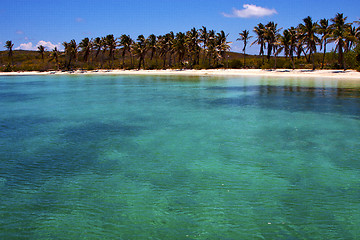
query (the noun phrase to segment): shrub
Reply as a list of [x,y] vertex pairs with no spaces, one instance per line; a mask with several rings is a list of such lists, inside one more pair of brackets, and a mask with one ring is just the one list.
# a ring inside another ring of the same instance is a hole
[[270,62],[268,62],[264,63],[261,67],[261,69],[265,70],[268,69],[272,69],[272,65],[273,66]]
[[12,68],[11,64],[9,64],[5,66],[2,71],[7,72],[12,72],[13,70],[13,66]]
[[252,60],[254,61],[253,68],[258,69],[260,69],[262,67],[263,63],[262,59],[255,59],[257,60]]
[[292,69],[293,67],[293,66],[291,62],[291,60],[287,61],[283,64],[282,68],[283,67],[285,69]]
[[241,60],[237,59],[232,59],[234,60],[230,60],[229,63],[229,68],[238,69],[242,68],[243,66],[243,64]]
[[335,64],[334,62],[331,66],[331,69],[340,69],[341,67],[339,63],[337,61]]

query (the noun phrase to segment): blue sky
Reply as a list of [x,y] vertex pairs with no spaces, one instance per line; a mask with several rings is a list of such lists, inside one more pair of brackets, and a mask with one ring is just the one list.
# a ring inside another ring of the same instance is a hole
[[[14,41],[14,48],[31,49],[40,44],[46,45],[48,50],[57,45],[61,47],[62,42],[74,39],[78,42],[85,37],[91,38],[113,34],[116,38],[125,33],[136,39],[139,34],[149,35],[153,33],[157,35],[164,34],[170,31],[176,32],[189,30],[193,27],[199,28],[205,26],[216,31],[224,30],[229,36],[229,40],[233,42],[231,50],[241,52],[241,42],[235,41],[238,37],[238,33],[245,29],[252,30],[256,24],[274,21],[281,27],[285,28],[298,25],[304,17],[310,16],[315,20],[322,18],[333,18],[338,11],[345,14],[351,22],[358,19],[360,15],[358,0],[341,1],[331,0],[312,1],[308,0],[291,0],[287,1],[273,0],[168,0],[110,0],[106,1],[92,0],[13,0],[11,1],[3,1],[0,5],[0,20],[1,24],[0,33],[0,49],[4,49],[4,43],[8,40]],[[257,48],[253,47],[248,52],[257,54]]]

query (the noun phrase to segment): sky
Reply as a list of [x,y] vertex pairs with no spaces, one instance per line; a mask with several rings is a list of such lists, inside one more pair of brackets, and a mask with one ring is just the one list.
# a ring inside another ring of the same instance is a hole
[[[116,38],[124,34],[128,34],[135,40],[140,33],[146,36],[151,34],[160,35],[170,32],[185,32],[194,27],[198,29],[204,26],[217,32],[223,30],[229,35],[228,39],[231,43],[232,51],[241,52],[242,48],[242,42],[236,40],[240,32],[244,30],[250,30],[253,36],[252,29],[260,22],[265,24],[271,21],[277,22],[279,27],[286,28],[299,25],[305,17],[310,16],[317,21],[322,18],[333,18],[338,11],[348,17],[348,23],[360,18],[360,8],[357,0],[290,0],[286,1],[280,0],[150,0],[109,0],[105,1],[93,0],[14,0],[0,2],[0,50],[4,50],[6,40],[12,40],[14,44],[14,49],[22,49],[26,50],[35,49],[40,45],[44,45],[47,50],[51,50],[56,46],[63,50],[62,43],[74,39],[79,42],[86,37],[93,38],[113,34]],[[246,53],[258,54],[258,47],[251,47]]]

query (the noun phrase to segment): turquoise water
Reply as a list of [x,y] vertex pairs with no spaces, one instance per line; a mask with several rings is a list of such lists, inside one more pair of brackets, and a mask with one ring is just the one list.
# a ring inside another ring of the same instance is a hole
[[357,239],[360,235],[360,84],[353,81],[310,79],[239,78],[114,76],[28,76],[24,77],[0,77],[0,239]]

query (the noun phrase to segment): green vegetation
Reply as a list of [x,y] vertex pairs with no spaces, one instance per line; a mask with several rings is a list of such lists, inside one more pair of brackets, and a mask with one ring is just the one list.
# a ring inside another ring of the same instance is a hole
[[245,62],[246,56],[246,47],[249,39],[253,37],[248,34],[250,34],[248,30],[244,30],[244,31],[240,33],[239,32],[240,38],[236,39],[239,41],[243,41],[244,45],[243,50],[244,66],[246,66],[246,60]]
[[[169,68],[182,69],[243,68],[257,68],[268,69],[275,68],[340,69],[360,69],[360,22],[346,23],[347,17],[339,13],[331,19],[322,19],[318,22],[313,20],[310,16],[305,18],[297,27],[292,27],[282,30],[275,22],[270,22],[265,25],[261,23],[253,28],[254,36],[250,36],[250,30],[243,30],[236,39],[243,42],[243,54],[230,52],[230,43],[227,39],[229,35],[222,31],[217,33],[204,27],[198,30],[194,28],[185,33],[181,32],[175,34],[171,32],[164,35],[156,36],[152,34],[146,38],[140,34],[135,42],[129,35],[124,34],[117,38],[112,35],[92,39],[84,38],[78,45],[74,39],[69,42],[63,42],[64,52],[59,52],[57,48],[48,51],[44,46],[38,46],[38,52],[32,51],[13,50],[13,41],[7,41],[5,45],[6,51],[0,52],[0,71],[21,71],[71,70],[76,69],[92,70],[100,68],[105,69],[165,69]],[[259,55],[246,55],[246,48],[252,37],[256,39],[251,45],[258,45],[260,49]],[[330,52],[326,51],[328,43],[334,43],[335,49]]]

